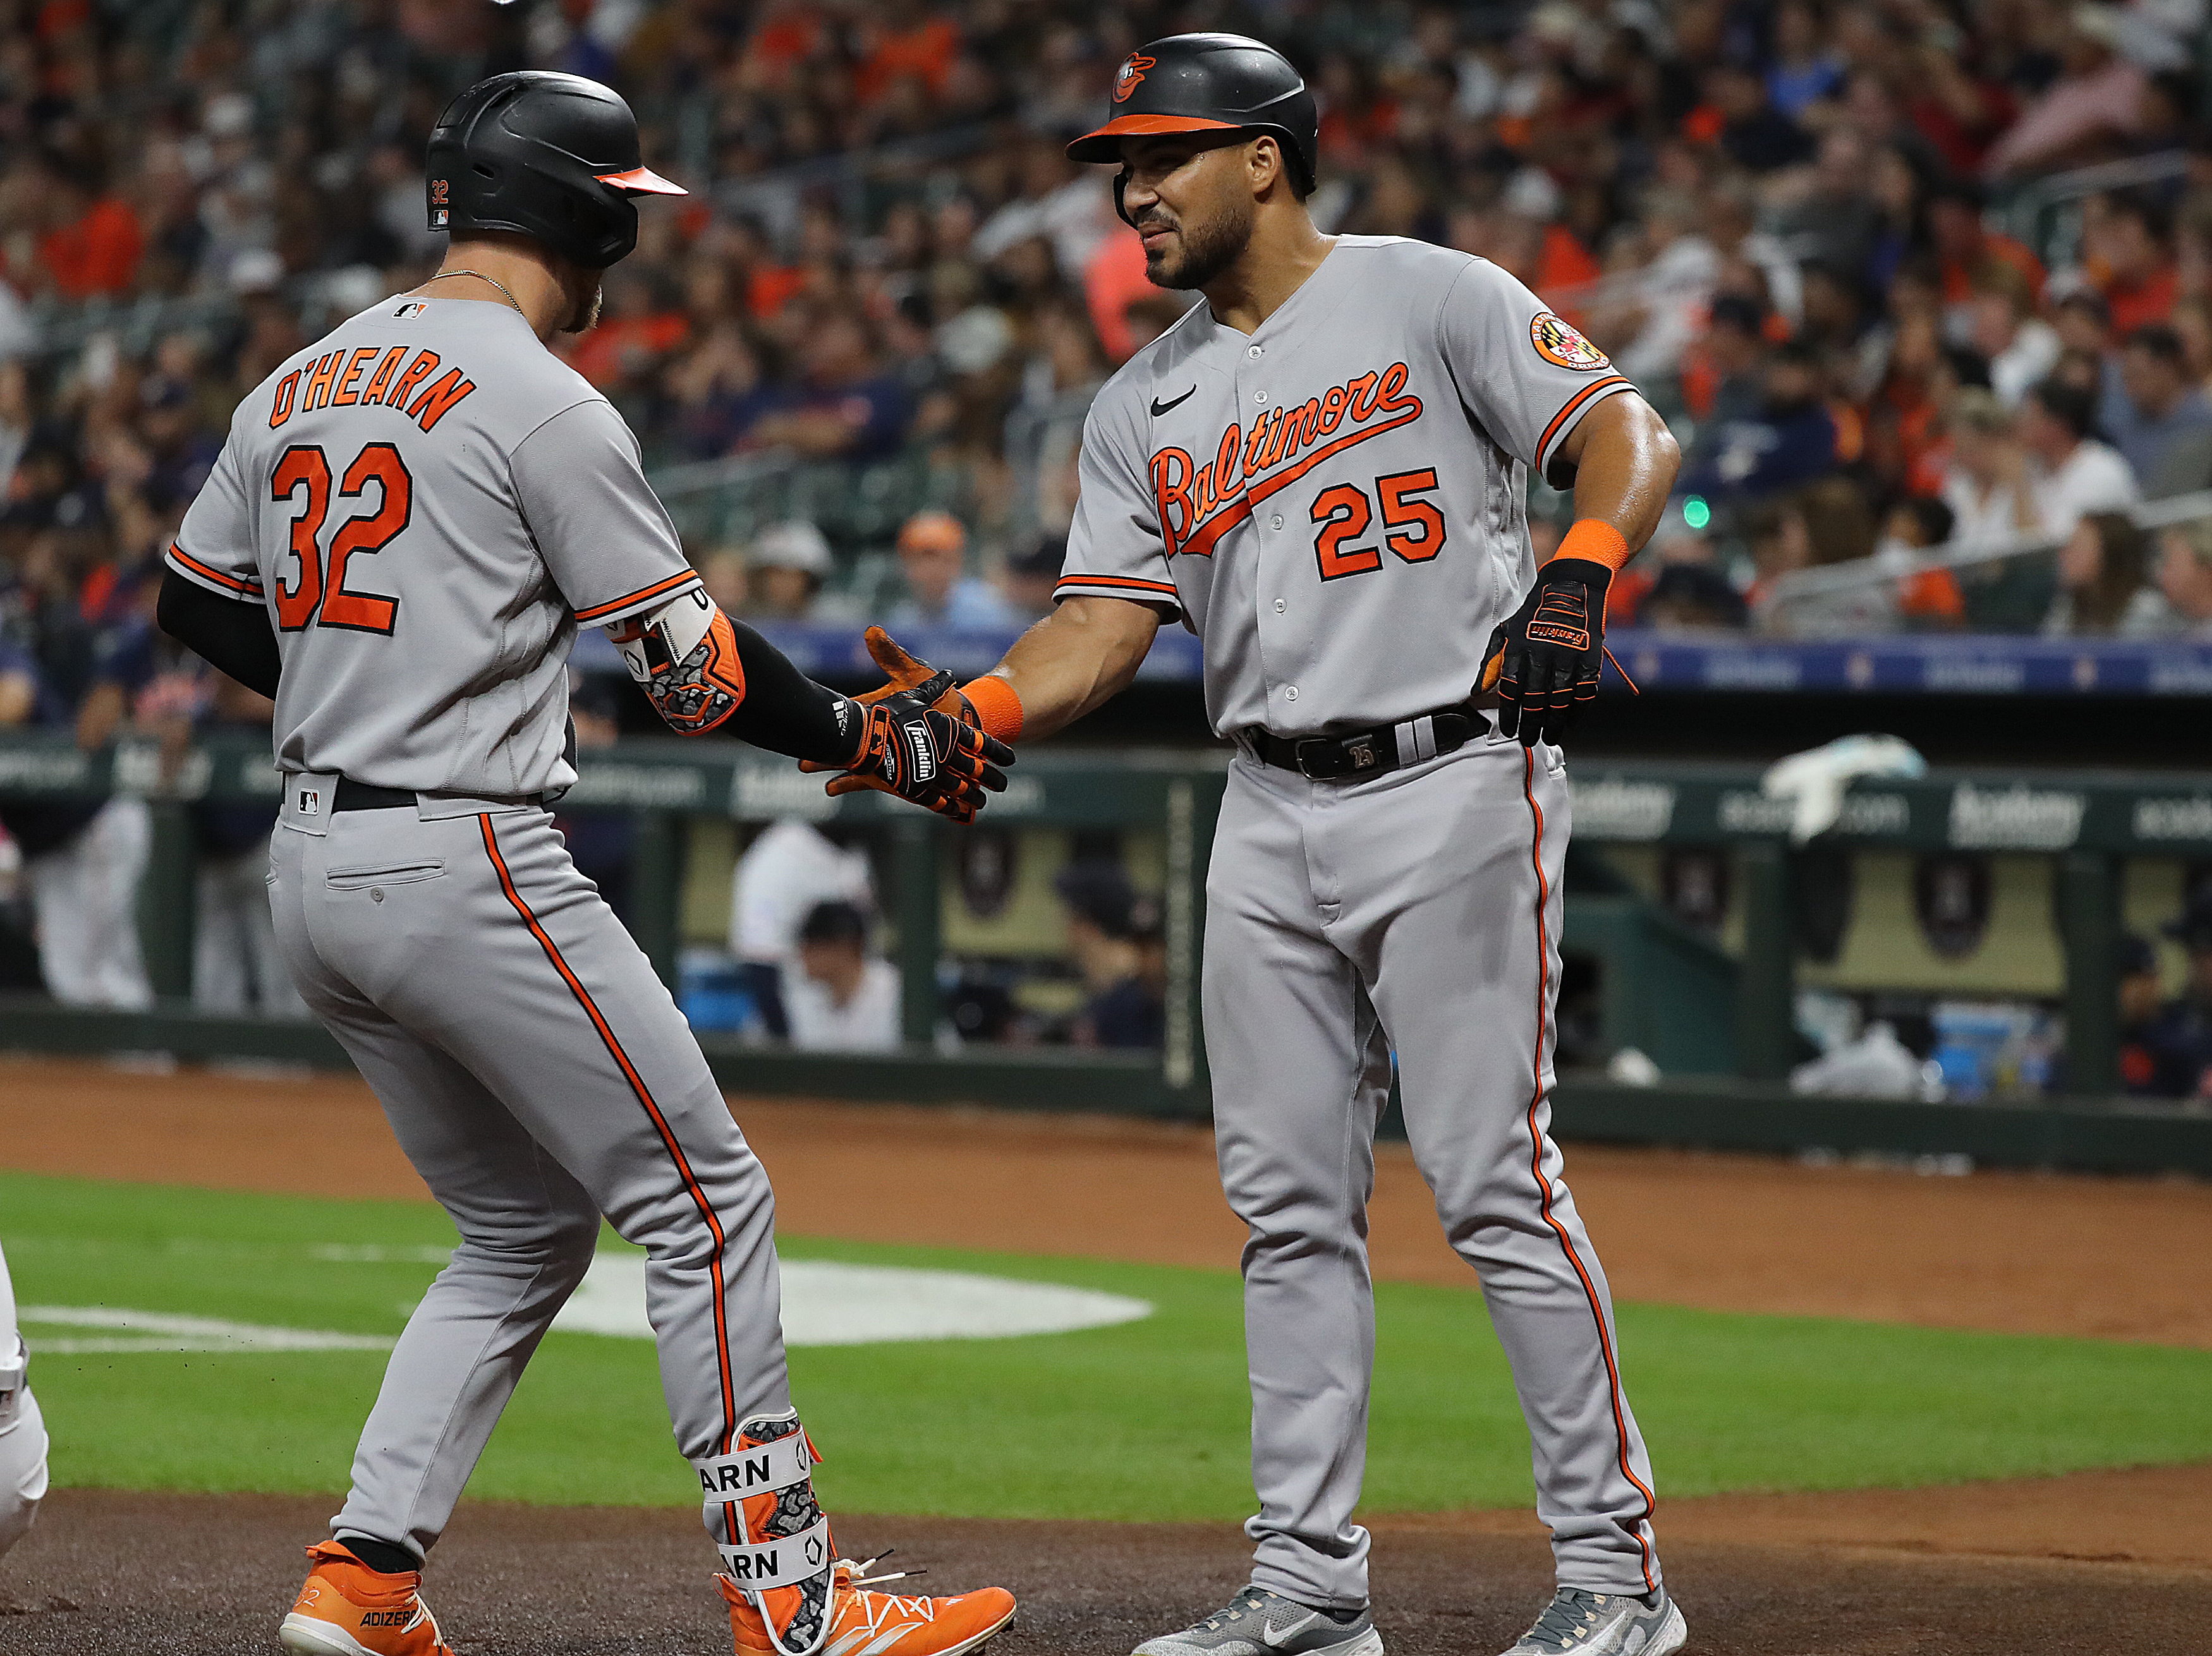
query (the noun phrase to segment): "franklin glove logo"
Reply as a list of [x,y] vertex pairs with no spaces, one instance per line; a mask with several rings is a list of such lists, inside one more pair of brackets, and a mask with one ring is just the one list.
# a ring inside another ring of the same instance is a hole
[[1586,608],[1579,594],[1553,588],[1547,590],[1527,628],[1529,640],[1553,643],[1576,652],[1588,651],[1591,642]]

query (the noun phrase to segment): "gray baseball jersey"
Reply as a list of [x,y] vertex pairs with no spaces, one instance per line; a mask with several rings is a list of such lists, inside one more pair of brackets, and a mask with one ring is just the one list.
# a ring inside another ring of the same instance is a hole
[[[811,1650],[826,1626],[830,1541],[798,1449],[734,1458],[747,1445],[803,1439],[789,1409],[769,1187],[665,986],[570,855],[536,792],[564,786],[565,658],[576,627],[662,610],[697,583],[639,468],[637,444],[606,401],[544,348],[520,314],[496,301],[392,298],[353,318],[275,373],[241,403],[220,463],[169,552],[170,567],[207,588],[268,607],[283,652],[274,739],[286,782],[268,878],[277,944],[302,996],[372,1084],[409,1158],[456,1223],[461,1245],[406,1324],[362,1440],[336,1532],[426,1550],[435,1542],[527,1358],[590,1264],[602,1216],[648,1253],[647,1293],[677,1445],[700,1473],[705,1523],[733,1578],[803,1586],[786,1647]],[[344,780],[417,796],[411,804],[348,800]],[[769,1516],[744,1507],[764,1486],[778,1492]]]
[[275,720],[276,760],[284,771],[340,774],[377,787],[508,798],[566,789],[575,778],[566,760],[566,659],[577,623],[605,624],[658,606],[696,583],[672,524],[642,476],[635,438],[602,395],[540,344],[520,314],[496,301],[392,297],[353,318],[276,371],[240,403],[210,481],[188,512],[167,561],[181,575],[222,594],[266,605],[277,628],[283,667]]
[[1516,609],[1534,579],[1524,509],[1528,468],[1547,469],[1567,434],[1601,399],[1632,387],[1591,344],[1499,266],[1458,252],[1400,238],[1346,235],[1299,289],[1249,337],[1198,306],[1116,373],[1092,405],[1079,462],[1080,494],[1058,593],[1128,597],[1173,608],[1204,640],[1207,710],[1217,731],[1264,726],[1284,737],[1396,720],[1467,698],[1493,627]]
[[1397,1068],[1412,1145],[1452,1246],[1477,1270],[1531,1430],[1538,1497],[1563,1585],[1640,1595],[1659,1588],[1648,1456],[1622,1388],[1609,1294],[1548,1132],[1562,869],[1571,810],[1563,759],[1484,731],[1455,753],[1422,755],[1420,714],[1468,697],[1492,629],[1522,603],[1535,575],[1523,507],[1528,467],[1547,468],[1568,434],[1603,398],[1632,389],[1601,354],[1504,271],[1468,255],[1399,239],[1345,236],[1292,296],[1248,337],[1198,306],[1121,371],[1092,408],[1080,463],[1081,496],[1059,594],[1122,597],[1174,610],[1204,640],[1208,710],[1217,730],[1296,735],[1395,723],[1403,767],[1364,779],[1317,780],[1261,762],[1248,743],[1232,763],[1209,869],[1202,990],[1224,1190],[1251,1232],[1243,1255],[1253,1417],[1255,1582],[1304,1604],[1352,1607],[1366,1602],[1369,1536],[1353,1520],[1363,1469],[1374,1325],[1364,1243],[1373,1133]]

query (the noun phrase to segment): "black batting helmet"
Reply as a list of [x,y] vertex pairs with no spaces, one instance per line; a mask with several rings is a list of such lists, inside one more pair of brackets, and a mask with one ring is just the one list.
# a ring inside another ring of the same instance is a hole
[[639,194],[683,195],[689,192],[642,166],[637,124],[627,102],[611,88],[582,76],[544,71],[516,71],[492,76],[467,89],[447,106],[432,133],[426,157],[428,224],[431,230],[500,230],[524,234],[581,266],[604,269],[627,256],[635,246],[638,220],[633,197]]
[[1067,155],[1077,161],[1120,161],[1122,137],[1176,132],[1218,130],[1270,133],[1282,144],[1300,196],[1310,192],[1315,184],[1319,119],[1315,100],[1297,72],[1280,53],[1259,40],[1233,33],[1200,33],[1168,37],[1146,44],[1122,63],[1113,86],[1108,121],[1068,145]]

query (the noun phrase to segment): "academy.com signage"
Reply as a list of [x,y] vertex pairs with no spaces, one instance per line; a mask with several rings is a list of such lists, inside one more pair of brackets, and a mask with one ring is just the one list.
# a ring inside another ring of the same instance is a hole
[[2087,796],[2073,791],[2033,789],[2023,784],[2004,788],[1980,788],[1963,783],[1953,790],[1948,834],[1952,846],[1967,849],[2061,850],[2073,846],[2079,839]]

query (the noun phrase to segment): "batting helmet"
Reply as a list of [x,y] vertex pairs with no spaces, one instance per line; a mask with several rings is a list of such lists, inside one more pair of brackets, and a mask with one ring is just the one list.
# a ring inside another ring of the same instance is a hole
[[689,192],[642,166],[637,124],[626,101],[609,88],[581,76],[544,71],[516,71],[492,76],[467,89],[447,106],[433,131],[426,154],[428,226],[431,230],[502,230],[527,235],[582,267],[604,269],[627,256],[635,246],[638,220],[633,197],[639,194],[683,195]]
[[1121,159],[1120,141],[1125,136],[1212,130],[1270,133],[1281,143],[1301,197],[1315,186],[1319,118],[1315,100],[1298,73],[1280,53],[1259,40],[1235,34],[1204,32],[1168,37],[1146,44],[1122,63],[1113,86],[1109,120],[1069,144],[1066,154],[1078,161],[1114,162]]

